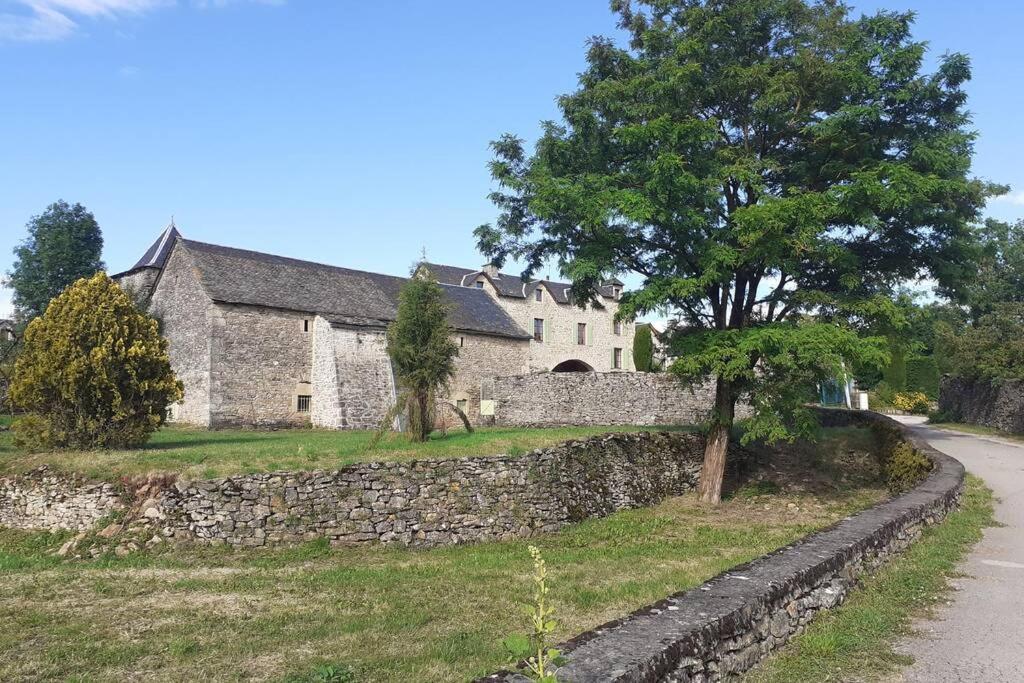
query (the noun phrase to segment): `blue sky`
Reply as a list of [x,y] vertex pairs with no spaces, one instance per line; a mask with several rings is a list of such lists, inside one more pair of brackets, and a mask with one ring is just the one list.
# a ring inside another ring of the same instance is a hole
[[[543,119],[556,117],[555,96],[571,90],[583,65],[584,41],[594,34],[615,35],[614,20],[603,0],[545,0],[360,3],[343,0],[0,0],[0,127],[5,133],[0,151],[0,273],[10,269],[12,248],[23,238],[25,221],[57,198],[84,203],[99,219],[106,242],[104,257],[111,271],[129,267],[173,216],[187,237],[382,272],[403,273],[424,248],[432,260],[470,266],[481,263],[470,232],[496,215],[489,201],[488,142],[507,130],[533,140]],[[1024,112],[1019,26],[1024,25],[1024,4],[1003,0],[854,2],[858,10],[917,9],[917,37],[929,40],[935,56],[951,49],[971,54],[974,70],[969,102],[980,134],[974,173],[1014,186],[1016,193],[989,206],[989,214],[1009,219],[1024,215],[1024,141],[1015,124]],[[0,291],[0,317],[9,311],[9,292]]]

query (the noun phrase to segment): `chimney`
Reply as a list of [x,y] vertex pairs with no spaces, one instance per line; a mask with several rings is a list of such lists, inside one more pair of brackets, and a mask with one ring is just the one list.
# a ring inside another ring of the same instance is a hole
[[491,263],[487,263],[482,266],[482,272],[486,274],[489,278],[495,279],[499,277],[498,267]]

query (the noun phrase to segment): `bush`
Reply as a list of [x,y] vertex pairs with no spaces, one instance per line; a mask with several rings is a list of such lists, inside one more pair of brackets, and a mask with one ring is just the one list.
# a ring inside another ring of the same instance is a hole
[[901,411],[914,414],[927,414],[930,409],[930,403],[928,398],[923,392],[901,392],[894,395],[892,401],[893,407]]
[[908,490],[922,480],[932,470],[932,462],[909,443],[901,442],[893,447],[884,465],[887,486],[892,492],[896,493]]
[[25,331],[23,348],[16,363],[10,398],[17,407],[29,414],[14,423],[16,444],[33,449],[139,447],[164,422],[168,405],[181,399],[183,390],[170,368],[166,341],[159,335],[156,321],[136,309],[130,297],[103,272],[88,279],[80,279],[51,301],[44,314],[31,322]]
[[896,393],[887,382],[883,381],[877,384],[873,390],[869,391],[869,407],[874,410],[887,408],[891,408],[893,404],[893,399]]

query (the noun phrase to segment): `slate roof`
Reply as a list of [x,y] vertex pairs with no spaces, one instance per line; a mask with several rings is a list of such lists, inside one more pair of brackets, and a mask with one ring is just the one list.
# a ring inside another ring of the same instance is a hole
[[[497,277],[488,277],[501,296],[524,299],[531,295],[538,285],[543,284],[551,293],[553,298],[560,303],[570,303],[569,292],[572,284],[544,279],[538,280],[524,281],[521,276],[504,273],[499,273]],[[478,276],[485,274],[480,270],[472,270],[448,265],[427,263],[427,268],[441,283],[472,287]],[[622,283],[615,278],[599,288],[599,293],[606,298],[614,298],[613,288],[616,284],[621,287]]]
[[[246,250],[199,242],[178,237],[179,241],[191,256],[205,290],[214,301],[263,306],[315,313],[336,324],[378,327],[385,325],[396,317],[399,291],[406,278],[355,270]],[[446,296],[452,305],[451,323],[455,330],[524,339],[530,338],[486,292],[473,288],[443,284]]]
[[140,259],[128,270],[113,276],[117,277],[128,274],[140,269],[149,267],[161,269],[165,263],[177,239],[182,237],[172,221],[151,246],[146,251]]

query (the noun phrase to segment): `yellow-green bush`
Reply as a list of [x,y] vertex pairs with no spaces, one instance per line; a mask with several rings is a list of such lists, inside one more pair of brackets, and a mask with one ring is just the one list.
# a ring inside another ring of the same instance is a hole
[[898,410],[914,414],[927,414],[930,408],[930,404],[927,396],[921,392],[899,392],[894,395],[892,401],[892,406]]
[[31,322],[24,333],[24,346],[16,364],[10,400],[28,414],[14,423],[16,443],[27,448],[121,448],[141,445],[163,423],[168,405],[181,399],[183,389],[170,368],[166,341],[159,334],[156,321],[136,308],[129,296],[103,272],[79,280],[50,302],[44,314]]
[[909,443],[903,442],[896,445],[891,451],[884,465],[887,487],[894,492],[901,492],[910,489],[923,479],[932,470],[932,462]]

